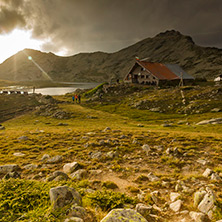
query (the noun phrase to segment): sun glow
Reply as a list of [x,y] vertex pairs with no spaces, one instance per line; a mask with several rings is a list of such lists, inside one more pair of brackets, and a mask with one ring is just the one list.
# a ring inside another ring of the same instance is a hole
[[31,38],[31,31],[27,31],[16,29],[14,30],[8,34],[0,35],[0,63],[1,63],[9,57],[15,54],[19,51],[23,50],[25,48],[29,48],[33,49],[40,50],[41,46],[43,43],[43,41],[35,40]]

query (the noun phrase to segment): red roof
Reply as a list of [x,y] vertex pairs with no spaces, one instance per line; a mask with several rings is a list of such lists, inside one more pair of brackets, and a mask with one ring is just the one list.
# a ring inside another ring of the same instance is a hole
[[179,77],[175,74],[163,64],[159,63],[155,63],[142,61],[137,60],[137,63],[150,72],[159,79],[162,80],[168,80],[179,79]]

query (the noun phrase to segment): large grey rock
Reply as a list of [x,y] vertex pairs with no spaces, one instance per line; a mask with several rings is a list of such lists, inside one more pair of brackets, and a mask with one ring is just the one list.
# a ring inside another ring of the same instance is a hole
[[21,179],[21,177],[20,173],[16,172],[11,172],[7,173],[4,177],[5,180],[6,178],[6,180],[11,178],[16,179]]
[[25,170],[33,170],[37,168],[38,168],[38,166],[34,164],[28,164],[23,167]]
[[72,206],[71,210],[70,211],[69,216],[76,217],[83,219],[83,221],[87,221],[87,211],[85,210],[86,209],[80,206],[74,206],[76,205]]
[[143,216],[134,210],[132,209],[113,209],[115,210],[111,210],[100,222],[132,222],[148,222]]
[[216,198],[212,190],[208,188],[206,188],[207,192],[207,195],[206,193],[202,201],[199,203],[198,208],[201,212],[206,214],[212,209],[213,209]]
[[170,199],[173,203],[180,195],[180,194],[175,192],[171,192],[170,195]]
[[65,173],[69,174],[72,173],[78,168],[79,164],[77,162],[73,162],[71,163],[66,163],[63,167],[64,174]]
[[204,171],[203,176],[205,177],[209,177],[213,172],[214,171],[208,168]]
[[174,211],[174,212],[178,212],[180,209],[182,205],[182,201],[180,200],[178,200],[170,204],[170,209]]
[[203,199],[206,193],[206,191],[205,190],[201,190],[194,193],[194,207],[197,207],[199,204]]
[[216,173],[212,173],[211,176],[211,180],[214,180],[219,182],[222,181],[221,177]]
[[189,214],[189,215],[192,219],[193,220],[196,222],[203,222],[207,221],[207,216],[205,214],[198,212],[191,211]]
[[61,181],[65,180],[65,181],[69,179],[68,175],[61,171],[54,171],[56,172],[52,172],[54,173],[45,180],[50,181]]
[[52,164],[59,163],[63,160],[63,159],[61,155],[57,155],[53,157],[49,159],[48,159],[46,163]]
[[1,165],[0,168],[0,174],[6,174],[12,172],[19,171],[22,169],[16,164],[10,164],[8,165]]
[[71,174],[70,175],[71,178],[74,178],[78,180],[82,180],[82,179],[86,178],[87,174],[87,171],[85,169],[82,169],[78,170],[75,172]]
[[54,209],[62,208],[62,207],[66,206],[66,205],[71,203],[79,205],[83,204],[82,203],[82,199],[79,193],[73,188],[71,188],[67,186],[61,186],[57,187],[51,188],[49,193],[51,202],[52,202],[53,208]]
[[149,221],[151,212],[153,208],[152,206],[148,206],[144,204],[140,203],[136,205],[136,208],[135,208],[138,213],[139,213],[145,218]]

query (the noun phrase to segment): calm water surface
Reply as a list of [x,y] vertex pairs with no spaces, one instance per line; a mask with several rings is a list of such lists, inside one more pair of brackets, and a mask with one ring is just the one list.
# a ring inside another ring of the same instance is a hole
[[[77,89],[88,89],[93,88],[99,85],[99,83],[75,83],[70,85],[66,87],[55,87],[37,88],[35,89],[35,93],[41,93],[43,95],[62,95],[68,93],[73,92]],[[31,93],[33,92],[33,89],[28,89],[28,92]]]

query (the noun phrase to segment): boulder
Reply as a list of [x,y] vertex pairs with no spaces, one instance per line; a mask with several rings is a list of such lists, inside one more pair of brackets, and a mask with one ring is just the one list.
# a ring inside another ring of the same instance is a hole
[[84,221],[88,221],[87,220],[88,215],[87,217],[87,211],[85,210],[86,209],[80,206],[75,206],[75,205],[73,206],[72,207],[69,213],[69,216],[80,218]]
[[170,199],[173,203],[180,195],[180,194],[175,192],[171,192],[170,195]]
[[142,222],[148,222],[143,216],[134,210],[132,209],[114,209],[110,211],[100,222],[121,222],[125,221]]
[[73,173],[78,167],[80,165],[76,162],[71,162],[73,163],[68,163],[63,166],[63,169],[64,173],[71,174],[69,173]]
[[170,204],[170,209],[174,211],[174,212],[178,212],[180,209],[182,205],[182,201],[180,200],[178,200]]
[[33,170],[37,168],[38,168],[38,166],[34,164],[28,164],[23,167],[25,170]]
[[16,164],[10,164],[8,165],[1,165],[0,168],[0,174],[6,174],[12,172],[19,171],[22,169]]
[[135,210],[136,208],[136,211],[142,215],[142,216],[148,220],[149,220],[149,216],[153,208],[152,206],[148,206],[142,203],[138,203],[140,204],[137,204]]
[[196,222],[203,222],[207,221],[207,216],[205,214],[198,212],[191,211],[189,214],[189,215],[192,219],[193,220]]
[[68,175],[61,171],[54,171],[56,172],[52,172],[54,173],[45,180],[50,181],[61,181],[65,180],[65,181],[69,179]]
[[209,192],[206,194],[205,195],[202,201],[199,203],[198,208],[201,212],[207,214],[214,206],[214,204],[216,199],[213,193]]
[[74,178],[78,180],[82,180],[82,179],[86,178],[87,174],[87,171],[85,169],[82,169],[78,170],[75,172],[71,174],[70,175],[71,178]]
[[67,204],[71,204],[71,203],[79,205],[83,204],[82,203],[82,199],[79,193],[73,188],[71,188],[67,186],[61,186],[57,187],[51,188],[49,193],[51,202],[53,206],[53,209],[56,209],[61,208],[67,205]]
[[194,193],[194,207],[197,207],[204,197],[206,193],[206,191],[205,190],[201,190]]
[[6,178],[6,180],[11,178],[16,179],[21,179],[21,177],[20,173],[16,172],[11,172],[7,173],[4,177],[5,180]]
[[203,176],[205,177],[209,177],[213,172],[214,171],[208,168],[204,171]]
[[64,158],[60,155],[57,155],[49,159],[47,159],[46,163],[51,164],[60,163],[63,159]]

